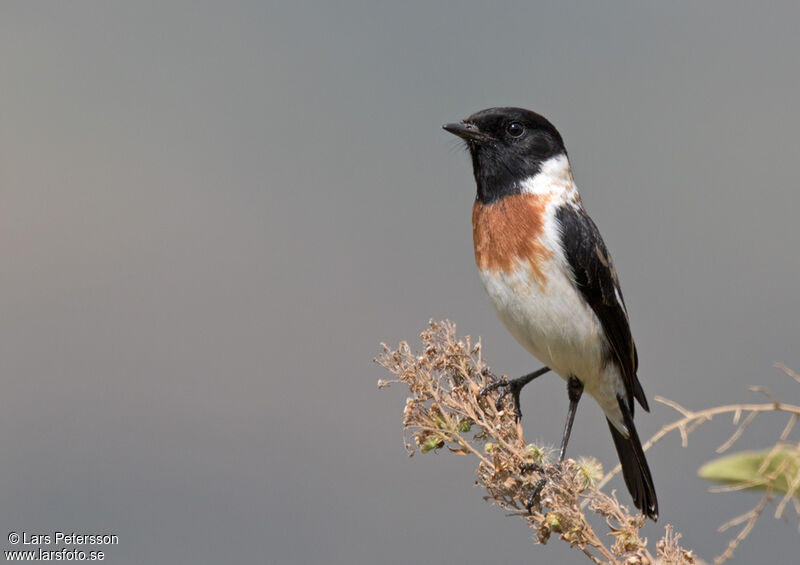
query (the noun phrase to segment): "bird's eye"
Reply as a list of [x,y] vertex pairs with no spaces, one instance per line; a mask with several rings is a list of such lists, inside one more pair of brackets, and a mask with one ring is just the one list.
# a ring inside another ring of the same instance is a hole
[[516,138],[520,137],[524,133],[525,129],[521,123],[517,122],[511,122],[506,128],[506,132],[512,137]]

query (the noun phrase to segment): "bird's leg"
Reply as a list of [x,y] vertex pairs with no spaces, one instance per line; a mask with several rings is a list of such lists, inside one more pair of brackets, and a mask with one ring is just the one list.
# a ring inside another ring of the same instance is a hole
[[570,403],[566,422],[560,449],[559,464],[563,462],[573,423],[578,404],[583,392],[584,387],[580,380],[573,375],[569,379],[567,385],[568,395]]
[[[584,390],[584,386],[578,378],[574,376],[570,376],[567,383],[567,390],[570,403],[567,418],[560,448],[560,453],[558,463],[559,466],[564,462],[565,454],[578,404]],[[547,481],[547,476],[543,474],[534,487],[526,505],[526,510],[530,513],[533,506],[536,500],[539,496]]]
[[523,387],[536,378],[548,372],[550,368],[545,366],[535,371],[512,380],[505,379],[494,382],[487,385],[480,391],[480,395],[483,396],[494,390],[501,389],[502,390],[495,403],[497,410],[501,410],[503,400],[507,395],[511,394],[515,417],[518,422],[521,418],[520,399],[520,393]]

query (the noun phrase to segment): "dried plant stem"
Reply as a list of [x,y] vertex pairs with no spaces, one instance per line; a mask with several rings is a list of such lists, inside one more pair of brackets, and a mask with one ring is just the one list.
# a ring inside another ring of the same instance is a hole
[[[697,411],[691,411],[668,399],[656,395],[655,400],[672,408],[682,414],[683,418],[664,426],[646,442],[642,445],[645,451],[673,431],[678,430],[681,436],[683,448],[688,445],[688,436],[698,425],[712,420],[714,416],[733,413],[735,415],[734,422],[737,422],[742,413],[749,413],[728,441],[719,448],[718,452],[724,451],[723,446],[726,450],[741,434],[745,427],[751,423],[757,414],[768,412],[785,412],[791,414],[794,419],[800,416],[800,406],[777,402],[754,404],[739,404],[725,405]],[[601,489],[621,470],[621,466],[617,465],[606,474],[598,484],[597,488]]]
[[773,498],[772,493],[768,492],[760,500],[756,506],[749,511],[720,526],[717,531],[723,532],[729,528],[744,522],[744,526],[734,538],[729,541],[725,551],[714,559],[714,565],[720,565],[729,559],[732,558],[735,550],[750,533],[768,505]]
[[[561,465],[548,463],[546,450],[524,442],[521,428],[509,406],[497,407],[497,391],[484,395],[481,391],[494,379],[482,359],[480,342],[473,344],[469,337],[459,340],[452,322],[432,322],[421,335],[424,348],[421,354],[413,353],[405,341],[396,350],[386,346],[378,362],[396,377],[391,381],[379,381],[379,387],[396,381],[407,385],[410,393],[404,413],[403,426],[409,455],[447,447],[453,453],[476,457],[478,483],[486,490],[488,499],[526,521],[533,530],[539,543],[547,543],[553,533],[598,565],[701,564],[701,559],[679,545],[680,536],[667,524],[664,535],[656,544],[656,556],[650,553],[646,542],[639,534],[645,518],[601,490],[620,470],[619,464],[602,478],[602,467],[592,459],[566,460]],[[760,487],[767,491],[753,508],[723,525],[720,532],[736,526],[742,527],[714,563],[720,564],[727,560],[753,529],[778,490],[785,493],[777,505],[775,517],[781,517],[790,501],[800,517],[800,473],[787,453],[800,453],[800,444],[795,445],[787,440],[800,416],[800,406],[775,401],[762,387],[750,387],[770,402],[734,404],[693,411],[660,396],[654,399],[676,410],[682,417],[664,426],[643,445],[645,451],[675,430],[680,434],[682,445],[686,447],[690,433],[716,416],[731,414],[735,430],[716,450],[721,453],[729,449],[761,413],[782,412],[790,415],[778,440],[764,458],[753,478],[714,488],[721,493]],[[588,520],[586,510],[602,518],[609,530],[600,536]],[[800,375],[780,366],[792,378],[800,383]]]
[[[766,472],[779,453],[793,445],[785,443],[800,415],[800,406],[774,401],[768,391],[760,387],[750,387],[754,391],[759,392],[768,398],[770,402],[725,405],[697,411],[691,411],[673,401],[660,397],[654,399],[676,410],[683,416],[674,422],[664,426],[642,446],[645,451],[673,431],[678,431],[681,437],[682,446],[686,447],[689,435],[705,422],[711,421],[713,417],[725,414],[733,414],[733,424],[737,427],[727,440],[716,449],[717,453],[723,453],[733,445],[759,414],[770,412],[787,412],[790,416],[778,440],[764,459],[758,471],[758,477],[752,480],[712,488],[712,492],[728,492],[744,490],[760,487],[768,490],[755,506],[748,511],[721,526],[719,531],[724,531],[731,527],[744,523],[743,527],[734,538],[730,540],[724,552],[715,558],[715,565],[719,565],[732,557],[735,550],[750,533],[768,505],[774,498],[773,486],[780,477],[785,477],[789,486],[776,508],[775,518],[781,517],[787,504],[792,500],[799,517],[800,509],[796,496],[800,489],[800,472],[791,473],[789,469],[789,462],[785,460],[771,473]],[[605,475],[596,487],[603,488],[621,469],[618,465]],[[800,376],[782,365],[775,365],[796,381],[800,382]],[[800,443],[793,446],[796,452],[800,453]],[[583,508],[587,504],[584,500]]]
[[[481,391],[492,379],[483,362],[480,343],[473,344],[468,337],[463,340],[456,339],[454,324],[431,321],[429,329],[422,333],[423,353],[415,354],[405,342],[395,349],[384,346],[384,353],[377,361],[397,378],[393,381],[380,381],[380,387],[398,381],[408,386],[411,395],[407,400],[403,422],[409,454],[447,447],[452,453],[475,456],[478,462],[476,482],[487,491],[489,499],[527,521],[540,543],[545,543],[555,534],[597,564],[653,565],[657,563],[696,564],[700,562],[693,553],[680,547],[677,535],[668,527],[664,538],[658,542],[656,555],[651,554],[639,532],[645,517],[621,504],[615,498],[596,489],[594,483],[602,473],[601,466],[594,460],[565,460],[562,465],[549,464],[545,449],[526,444],[510,407],[496,408],[497,392],[482,396]],[[581,508],[582,501],[609,526],[609,531],[600,537]],[[531,500],[532,494],[540,487],[538,498]]]

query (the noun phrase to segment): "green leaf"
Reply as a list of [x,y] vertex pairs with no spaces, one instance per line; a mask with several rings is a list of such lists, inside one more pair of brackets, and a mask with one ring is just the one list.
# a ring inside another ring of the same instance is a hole
[[432,450],[437,449],[443,447],[445,443],[443,439],[437,436],[431,436],[425,441],[421,444],[420,449],[421,453],[426,453]]
[[458,428],[459,432],[464,433],[469,432],[473,423],[473,421],[469,418],[465,418],[459,422]]
[[[770,450],[741,452],[716,459],[705,464],[697,471],[700,477],[722,484],[736,484],[758,482],[758,484],[749,488],[753,490],[766,490],[770,481],[769,477],[776,471],[782,468],[779,476],[775,478],[771,485],[774,491],[786,493],[791,483],[800,473],[800,455],[793,450],[785,449],[777,452],[771,459],[765,468],[759,472],[766,459],[770,455]],[[796,490],[793,496],[798,497],[800,494]]]

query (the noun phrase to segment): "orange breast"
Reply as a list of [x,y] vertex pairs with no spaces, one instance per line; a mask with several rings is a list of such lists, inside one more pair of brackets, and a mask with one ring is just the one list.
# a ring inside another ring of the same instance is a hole
[[507,196],[486,206],[476,199],[472,215],[474,245],[476,262],[479,269],[510,274],[523,266],[527,266],[533,278],[541,288],[546,281],[543,271],[544,262],[550,259],[552,251],[545,246],[541,239],[544,230],[545,210],[549,200],[548,196],[523,194]]

